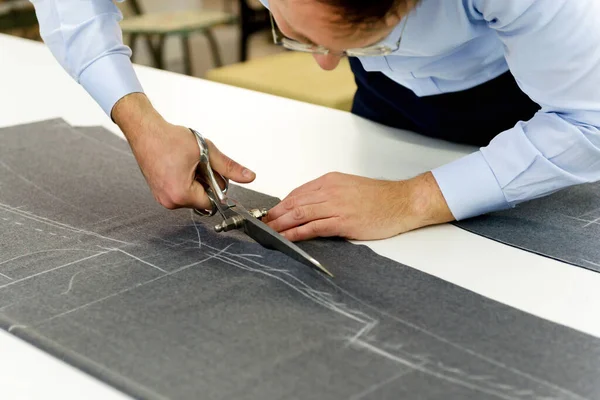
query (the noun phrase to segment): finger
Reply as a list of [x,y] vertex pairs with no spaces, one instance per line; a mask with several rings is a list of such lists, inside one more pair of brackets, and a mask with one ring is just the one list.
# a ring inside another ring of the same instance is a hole
[[[209,184],[209,179],[204,174],[203,169],[198,166],[195,172],[195,177],[194,179],[201,183],[208,184]],[[226,182],[220,174],[214,174],[215,180],[216,178],[217,183],[221,190],[224,190],[226,186]]]
[[293,242],[308,240],[319,237],[325,237],[340,236],[341,228],[340,217],[334,217],[332,218],[324,219],[312,221],[307,224],[290,229],[281,233],[284,237]]
[[263,220],[265,222],[273,221],[290,212],[295,208],[312,204],[316,205],[325,202],[327,199],[323,192],[316,191],[314,192],[303,193],[295,196],[287,197],[271,209]]
[[190,207],[201,210],[208,210],[212,209],[212,204],[209,199],[203,186],[197,181],[193,181],[189,193],[189,197],[186,202],[185,206]]
[[324,175],[318,178],[304,184],[295,189],[289,193],[287,197],[293,196],[311,191],[317,191],[322,189],[322,188],[339,182],[341,177],[339,173],[332,172]]
[[295,196],[305,193],[320,190],[323,186],[323,182],[322,178],[319,178],[312,181],[306,183],[298,187],[290,192],[286,197]]
[[223,190],[224,190],[226,186],[226,183],[222,176],[219,174],[215,174],[215,179],[216,179],[218,184],[222,191]]
[[248,183],[253,181],[256,176],[254,172],[243,166],[224,154],[211,142],[207,140],[208,145],[209,147],[210,161],[212,168],[225,177],[240,183]]
[[301,225],[317,220],[333,217],[335,216],[335,211],[330,203],[325,202],[318,204],[313,204],[304,206],[300,206],[295,208],[267,224],[274,230],[278,232],[282,232]]

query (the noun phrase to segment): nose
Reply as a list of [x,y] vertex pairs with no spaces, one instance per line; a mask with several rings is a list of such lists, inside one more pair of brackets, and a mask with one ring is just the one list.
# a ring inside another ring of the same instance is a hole
[[342,57],[333,55],[313,54],[313,56],[316,61],[321,68],[325,70],[333,70],[338,66],[341,59],[341,58]]

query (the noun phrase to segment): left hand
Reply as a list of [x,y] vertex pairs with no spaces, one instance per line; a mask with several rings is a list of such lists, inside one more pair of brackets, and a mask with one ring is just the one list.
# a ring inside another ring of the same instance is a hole
[[355,240],[370,240],[386,238],[424,226],[452,221],[453,217],[432,174],[428,173],[405,181],[386,181],[339,173],[329,173],[296,189],[271,210],[263,220],[268,225],[291,241],[298,241],[321,237],[337,236]]

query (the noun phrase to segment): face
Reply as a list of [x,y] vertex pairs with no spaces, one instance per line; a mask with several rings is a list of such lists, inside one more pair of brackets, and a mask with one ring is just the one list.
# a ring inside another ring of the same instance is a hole
[[400,21],[402,17],[409,10],[398,10],[375,26],[354,26],[343,20],[338,9],[332,7],[315,0],[269,0],[269,6],[278,27],[284,35],[299,42],[321,45],[330,50],[331,54],[324,55],[320,54],[313,54],[313,56],[322,69],[333,70],[339,63],[342,56],[336,55],[346,49],[366,47],[377,43],[386,38]]

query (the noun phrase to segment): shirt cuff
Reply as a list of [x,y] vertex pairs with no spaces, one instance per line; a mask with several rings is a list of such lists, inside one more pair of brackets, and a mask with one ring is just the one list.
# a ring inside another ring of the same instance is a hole
[[479,151],[433,170],[431,170],[454,217],[458,221],[510,207],[493,172],[489,166],[482,153]]
[[87,67],[80,75],[79,82],[110,118],[112,109],[116,102],[126,95],[132,93],[138,92],[143,93],[143,89],[133,68],[131,60],[126,54],[110,54],[98,59]]

